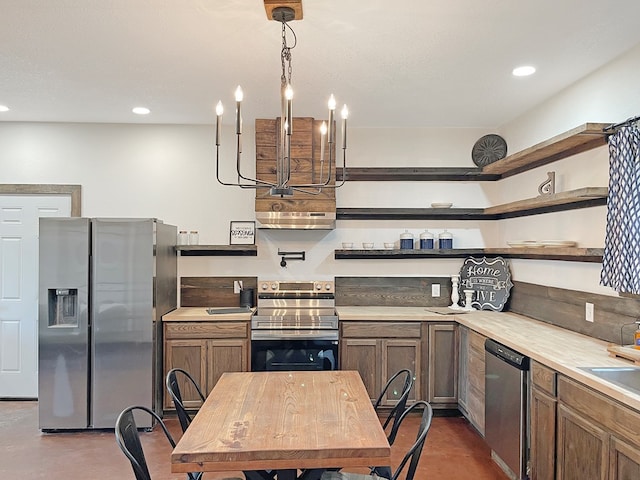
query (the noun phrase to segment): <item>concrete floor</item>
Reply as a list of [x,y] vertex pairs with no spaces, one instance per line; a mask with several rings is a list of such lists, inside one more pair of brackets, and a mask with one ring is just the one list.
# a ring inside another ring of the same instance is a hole
[[[44,434],[38,430],[38,410],[36,401],[0,401],[0,480],[24,478],[31,480],[43,479],[52,480],[135,479],[128,461],[121,452],[115,442],[113,431],[96,431]],[[458,417],[435,417],[429,433],[415,480],[508,480],[490,458],[490,451],[481,438],[465,419]],[[169,463],[170,447],[160,429],[156,428],[153,432],[141,434],[146,457],[154,480],[186,479],[184,474],[171,474]],[[420,417],[416,417],[403,424],[392,450],[394,465],[401,459],[409,445],[413,443]],[[180,435],[180,429],[176,418],[168,415],[165,420],[176,440]],[[214,480],[234,476],[228,474],[205,474],[204,480]]]

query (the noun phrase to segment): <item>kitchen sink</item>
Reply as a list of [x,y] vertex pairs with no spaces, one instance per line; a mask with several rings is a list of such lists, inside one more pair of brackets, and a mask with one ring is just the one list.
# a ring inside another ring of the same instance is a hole
[[604,380],[630,390],[640,395],[640,367],[581,367],[579,368]]

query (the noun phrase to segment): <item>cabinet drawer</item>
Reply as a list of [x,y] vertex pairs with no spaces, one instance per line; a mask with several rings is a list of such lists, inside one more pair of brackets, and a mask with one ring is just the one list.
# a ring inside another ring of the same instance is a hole
[[481,356],[472,351],[468,357],[468,371],[467,369],[468,384],[484,392],[485,384],[484,386],[485,378],[485,363],[484,354]]
[[343,338],[373,338],[377,337],[386,338],[420,338],[421,334],[421,322],[343,322],[341,326]]
[[471,330],[469,332],[469,347],[477,352],[480,352],[484,358],[484,346],[486,337]]
[[537,362],[533,361],[531,364],[531,380],[534,385],[554,398],[556,395],[556,372],[553,370]]
[[205,338],[248,338],[249,326],[249,322],[169,322],[164,324],[165,339]]

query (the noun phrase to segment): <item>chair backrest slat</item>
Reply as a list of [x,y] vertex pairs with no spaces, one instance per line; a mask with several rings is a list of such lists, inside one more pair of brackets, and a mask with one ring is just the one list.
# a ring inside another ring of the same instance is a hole
[[168,372],[166,379],[166,386],[169,393],[173,400],[178,418],[183,432],[185,432],[190,424],[192,419],[184,404],[179,384],[178,376],[183,376],[186,381],[194,388],[203,403],[205,398],[198,384],[188,372],[180,368],[174,368]]
[[405,410],[409,394],[414,382],[414,376],[412,371],[408,369],[401,369],[392,376],[387,382],[377,399],[374,405],[374,409],[378,412],[382,404],[383,400],[392,386],[400,379],[404,376],[404,382],[402,390],[396,404],[392,407],[383,423],[383,429],[387,430],[388,427],[391,423],[391,429],[388,434],[387,440],[391,446],[395,440],[399,424],[399,418]]

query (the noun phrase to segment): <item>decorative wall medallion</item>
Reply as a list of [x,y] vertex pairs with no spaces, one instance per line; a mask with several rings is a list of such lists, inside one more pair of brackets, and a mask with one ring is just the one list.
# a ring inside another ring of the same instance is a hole
[[477,166],[482,167],[501,159],[505,157],[507,153],[507,145],[505,140],[501,136],[494,134],[489,134],[480,138],[474,145],[472,149],[472,160]]

